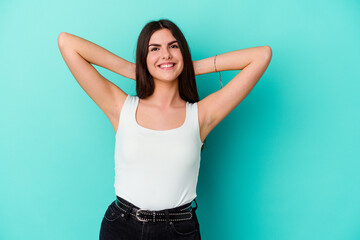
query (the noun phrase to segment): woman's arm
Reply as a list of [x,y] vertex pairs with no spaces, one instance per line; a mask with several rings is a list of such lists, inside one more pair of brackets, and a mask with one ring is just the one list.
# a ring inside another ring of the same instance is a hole
[[61,33],[63,42],[66,42],[66,46],[73,49],[82,57],[88,62],[102,67],[119,74],[130,79],[135,80],[135,70],[136,66],[135,64],[124,59],[118,56],[98,45],[94,43],[75,35],[68,33],[65,32]]
[[[262,57],[264,54],[265,47],[268,52],[270,47],[264,46],[259,46],[261,47],[256,47],[238,50],[220,54],[216,56],[216,68],[217,72],[221,71],[236,70],[242,70],[259,56]],[[200,75],[215,72],[215,68],[214,61],[215,56],[196,61],[193,61],[195,75]]]
[[[205,97],[205,98],[198,102],[198,106],[202,113],[202,122],[204,123],[202,130],[203,136],[207,136],[211,130],[225,118],[229,113],[235,109],[246,96],[250,93],[267,68],[272,58],[272,49],[268,46],[261,46],[229,52],[216,56],[216,71],[237,70],[242,70],[221,89]],[[199,61],[194,61],[194,69],[197,75],[215,72],[214,57],[210,57]]]
[[107,79],[100,74],[91,63],[93,63],[106,68],[119,74],[132,79],[135,78],[135,72],[131,63],[115,55],[95,44],[74,35],[62,32],[59,35],[57,40],[60,52],[66,64],[76,80],[82,88],[88,95],[100,108],[107,116],[116,130],[121,107],[127,96],[125,92],[112,82]]

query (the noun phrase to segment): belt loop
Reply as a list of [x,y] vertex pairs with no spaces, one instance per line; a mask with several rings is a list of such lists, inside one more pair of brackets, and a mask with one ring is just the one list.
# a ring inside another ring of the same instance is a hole
[[[125,213],[124,218],[127,219],[128,219],[129,216],[134,205],[130,203],[129,202],[129,206],[125,211]],[[120,200],[119,200],[117,196],[116,200],[117,202],[125,207],[125,205],[121,204]]]
[[132,210],[134,205],[130,204],[126,211],[125,215],[125,219],[129,219],[128,218]]
[[167,208],[165,211],[166,220],[166,224],[169,224],[169,212]]
[[198,205],[195,198],[194,201],[196,205],[197,206],[194,208],[192,209],[196,210],[198,207]]

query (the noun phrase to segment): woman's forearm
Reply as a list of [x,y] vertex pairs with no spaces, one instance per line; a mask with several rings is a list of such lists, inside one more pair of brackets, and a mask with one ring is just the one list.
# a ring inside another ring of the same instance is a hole
[[196,61],[193,61],[195,75],[198,75],[215,72],[215,63],[216,65],[216,71],[241,70],[243,69],[252,62],[258,59],[264,58],[271,50],[269,46],[259,46],[261,47],[256,47],[238,50],[220,54],[216,56],[216,62],[214,63],[215,56]]
[[135,80],[136,77],[135,72],[136,67],[134,63],[128,61],[118,56],[98,45],[85,39],[75,35],[68,33],[63,32],[61,38],[61,44],[65,47],[69,47],[73,49],[82,57],[88,62],[102,67],[119,74],[125,77]]

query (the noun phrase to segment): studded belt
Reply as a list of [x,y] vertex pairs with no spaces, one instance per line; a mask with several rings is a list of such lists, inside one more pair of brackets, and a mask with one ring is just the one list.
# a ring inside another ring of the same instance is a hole
[[192,208],[192,202],[182,206],[171,209],[157,211],[145,210],[125,203],[120,199],[116,198],[115,202],[117,207],[122,211],[123,211],[125,215],[129,215],[133,218],[139,221],[143,222],[147,222],[166,221],[166,213],[168,213],[168,221],[177,221],[190,220],[193,216],[192,210],[197,208],[197,204],[195,198],[196,208]]

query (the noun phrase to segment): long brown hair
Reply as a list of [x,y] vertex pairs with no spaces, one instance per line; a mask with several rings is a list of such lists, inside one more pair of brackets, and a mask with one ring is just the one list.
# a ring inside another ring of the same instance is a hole
[[[138,39],[136,53],[136,91],[139,98],[143,99],[153,94],[155,86],[153,78],[148,70],[146,61],[148,52],[148,44],[153,33],[158,30],[165,29],[169,29],[174,37],[178,42],[181,53],[182,53],[184,65],[182,73],[178,77],[178,85],[180,97],[187,102],[194,103],[199,101],[199,97],[196,84],[194,68],[189,47],[187,42],[182,32],[172,21],[165,19],[160,19],[162,20],[148,22],[144,27],[141,32]],[[203,151],[204,144],[201,149]]]

